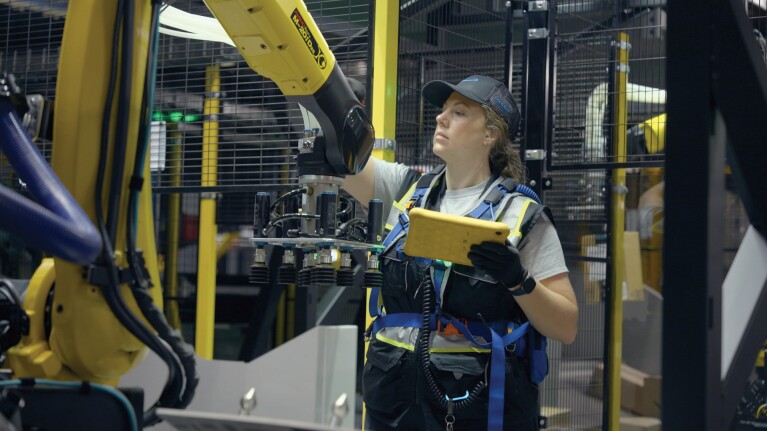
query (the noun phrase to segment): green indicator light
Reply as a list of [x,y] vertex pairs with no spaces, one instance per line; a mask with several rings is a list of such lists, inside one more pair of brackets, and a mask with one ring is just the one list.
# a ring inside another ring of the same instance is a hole
[[174,112],[170,112],[168,115],[169,121],[176,123],[182,120],[184,115],[183,112],[179,112],[175,111]]

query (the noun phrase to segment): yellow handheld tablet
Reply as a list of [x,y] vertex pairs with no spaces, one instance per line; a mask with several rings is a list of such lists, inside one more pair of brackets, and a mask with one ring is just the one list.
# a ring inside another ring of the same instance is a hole
[[503,244],[511,232],[509,226],[503,223],[475,219],[475,218],[446,214],[414,207],[409,213],[409,222],[408,234],[403,250],[408,255],[442,260],[464,265],[472,265],[468,255],[471,245],[489,241]]

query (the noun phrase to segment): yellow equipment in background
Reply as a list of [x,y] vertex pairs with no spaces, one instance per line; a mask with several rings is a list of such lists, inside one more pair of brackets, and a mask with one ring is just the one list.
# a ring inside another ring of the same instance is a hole
[[[664,189],[663,180],[663,168],[642,168],[641,194],[638,203],[641,251],[642,275],[643,283],[661,293],[663,226],[663,193]],[[665,139],[666,113],[648,119],[632,127],[629,133],[630,155],[652,155],[665,153]]]
[[641,122],[638,126],[643,131],[645,146],[645,151],[649,154],[656,154],[665,152],[665,136],[666,114],[664,113]]

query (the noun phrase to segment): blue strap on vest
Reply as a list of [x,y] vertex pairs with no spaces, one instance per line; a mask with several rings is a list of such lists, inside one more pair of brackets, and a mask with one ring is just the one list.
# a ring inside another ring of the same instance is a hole
[[[488,431],[501,431],[503,427],[503,418],[505,382],[505,352],[507,346],[514,345],[514,355],[524,356],[527,352],[528,342],[526,334],[538,334],[534,339],[544,350],[536,352],[538,356],[543,355],[543,362],[546,366],[544,371],[533,372],[532,380],[537,384],[547,374],[546,344],[545,337],[539,334],[526,322],[519,326],[505,322],[494,322],[487,324],[483,322],[471,321],[465,325],[461,321],[441,312],[441,287],[447,267],[438,263],[434,268],[434,284],[436,296],[436,313],[430,316],[430,330],[436,330],[438,320],[444,324],[451,324],[469,341],[478,347],[491,350],[488,414]],[[516,184],[510,179],[504,179],[491,190],[477,207],[468,214],[469,217],[491,221],[496,220],[502,199],[508,193],[518,192],[541,204],[540,199],[532,189],[523,185]],[[370,290],[369,313],[374,319],[372,328],[374,334],[386,327],[405,327],[422,328],[423,318],[420,313],[401,313],[382,315],[382,310],[378,306],[379,290],[375,288]],[[406,208],[420,207],[423,199],[429,191],[434,178],[439,172],[422,175]],[[407,233],[409,222],[406,213],[403,213],[382,244],[385,249],[404,232]],[[489,342],[479,342],[474,335],[480,336]]]
[[[408,207],[420,207],[421,201],[428,191],[434,178],[441,170],[424,175],[420,178],[414,191],[409,200]],[[383,248],[387,248],[403,231],[407,232],[409,222],[406,213],[399,214],[398,222],[387,235],[382,244]],[[372,288],[369,303],[369,314],[374,319],[381,315],[381,310],[378,306],[379,288]]]
[[515,184],[513,180],[509,179],[504,179],[496,185],[494,189],[489,192],[483,200],[482,203],[469,213],[468,216],[478,219],[490,221],[495,221],[497,212],[502,201],[502,198],[505,194],[517,192],[534,200],[536,203],[541,204],[540,199],[534,191],[528,187],[520,184]]

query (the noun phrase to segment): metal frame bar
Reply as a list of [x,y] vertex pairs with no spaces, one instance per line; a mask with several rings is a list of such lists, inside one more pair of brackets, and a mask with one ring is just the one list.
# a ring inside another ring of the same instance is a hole
[[[616,218],[613,213],[616,203],[616,193],[608,192],[605,198],[605,213],[606,229],[611,238],[607,242],[608,269],[606,273],[604,302],[605,324],[603,359],[603,395],[602,428],[606,430],[614,430],[619,429],[619,419],[621,400],[621,377],[622,349],[616,349],[615,342],[622,342],[622,292],[616,292],[616,277],[622,278],[622,274],[617,274],[612,269],[616,264],[616,258],[614,254],[615,242],[612,238],[616,231]],[[609,46],[608,78],[608,94],[616,94],[618,81],[617,77],[618,51]],[[616,149],[616,133],[611,133],[606,136],[606,149],[608,156],[612,157]],[[605,167],[605,188],[610,191],[615,187],[612,171],[614,167],[609,165]],[[610,19],[612,28],[620,28],[620,13],[618,5],[614,5],[613,13]],[[607,107],[606,114],[615,119],[617,97],[609,97]],[[610,41],[615,42],[617,34]]]
[[[607,344],[605,373],[607,409],[607,429],[619,429],[621,390],[622,379],[621,375],[623,335],[623,289],[621,288],[625,275],[624,233],[625,227],[626,169],[613,167],[610,171],[610,212],[611,222],[608,230],[609,240],[608,253],[610,257],[610,288],[608,296],[611,311],[607,316],[610,329],[606,338]],[[622,161],[626,159],[626,138],[628,102],[626,93],[628,82],[629,39],[627,33],[619,32],[616,36],[614,46],[614,67],[611,67],[615,91],[614,91],[610,111],[613,125],[612,154],[617,160]]]
[[665,429],[721,430],[722,410],[720,388],[721,313],[717,306],[721,304],[722,262],[722,213],[724,137],[711,134],[717,129],[711,116],[715,111],[711,89],[713,38],[712,26],[715,20],[711,3],[690,0],[669,3],[667,32],[668,58],[668,93],[667,110],[670,121],[667,127],[667,161],[665,197],[664,277],[662,384],[662,422]]
[[[216,287],[216,236],[217,232],[216,219],[216,197],[209,194],[200,196],[200,206],[197,268],[198,269],[197,288],[197,300],[195,326],[195,351],[200,357],[213,360]],[[217,182],[218,144],[218,115],[220,111],[220,72],[218,64],[206,67],[206,94],[211,95],[204,100],[203,138],[201,187],[215,186]]]
[[576,163],[562,164],[554,164],[550,170],[570,171],[571,170],[582,170],[586,171],[591,170],[598,170],[616,169],[620,168],[624,169],[633,168],[651,168],[655,167],[657,168],[666,166],[664,160],[647,160],[645,161],[640,161],[620,163],[621,162],[609,163],[584,163],[580,164]]
[[[372,74],[372,94],[369,94],[367,104],[374,125],[376,139],[389,139],[396,144],[396,119],[398,84],[398,62],[391,59],[399,59],[400,17],[400,2],[385,1],[376,1],[374,5],[373,27],[370,33],[373,38]],[[384,148],[374,149],[371,156],[388,161],[394,161],[396,146],[392,148]],[[372,317],[365,310],[365,328],[372,324]],[[370,289],[366,289],[364,305],[370,300]],[[363,404],[362,422],[365,421],[366,410]],[[365,361],[368,344],[364,343],[364,347]]]
[[[555,0],[528,2],[527,18],[523,36],[525,51],[523,57],[523,69],[522,74],[524,81],[522,86],[523,138],[520,148],[520,156],[528,171],[528,185],[543,199],[543,184],[546,173],[546,158],[549,158],[553,123],[552,119],[553,93],[552,89],[554,48],[553,37],[556,24],[555,16],[556,4]],[[543,159],[527,159],[526,154],[527,150],[543,150],[547,156]],[[544,4],[548,7],[534,7],[533,4]]]

